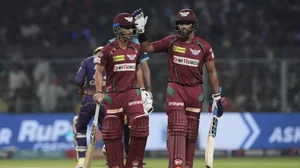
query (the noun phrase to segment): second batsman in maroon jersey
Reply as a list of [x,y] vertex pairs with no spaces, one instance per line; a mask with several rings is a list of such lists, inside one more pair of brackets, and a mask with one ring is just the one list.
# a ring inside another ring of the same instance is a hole
[[193,11],[189,9],[183,9],[179,11],[176,17],[175,29],[178,35],[169,36],[157,41],[150,43],[144,33],[144,28],[148,18],[144,16],[143,12],[139,9],[132,14],[135,16],[139,36],[138,38],[144,52],[153,53],[157,53],[164,52],[168,53],[168,57],[169,77],[166,98],[168,121],[168,136],[167,145],[169,157],[169,168],[192,168],[193,164],[195,148],[198,134],[200,114],[204,97],[202,85],[203,81],[202,77],[203,73],[202,69],[204,63],[207,69],[214,93],[213,96],[215,101],[219,101],[221,97],[219,91],[219,83],[215,66],[213,50],[208,42],[196,35],[195,35],[198,25],[197,17]]
[[[105,145],[108,164],[109,167],[120,168],[131,168],[133,167],[142,168],[144,153],[149,132],[149,120],[148,115],[144,113],[141,92],[142,92],[140,88],[144,87],[140,63],[141,53],[139,45],[131,41],[135,33],[135,21],[132,15],[127,13],[121,13],[114,18],[113,25],[113,29],[116,36],[116,40],[106,45],[101,51],[96,72],[96,86],[97,92],[94,96],[94,99],[99,103],[104,99],[105,109],[105,116],[102,129],[103,137]],[[128,157],[125,166],[123,163],[123,149],[122,140],[124,121],[124,113],[126,113],[130,127],[130,144]],[[102,90],[101,84],[103,71],[105,71],[107,75],[105,90]]]

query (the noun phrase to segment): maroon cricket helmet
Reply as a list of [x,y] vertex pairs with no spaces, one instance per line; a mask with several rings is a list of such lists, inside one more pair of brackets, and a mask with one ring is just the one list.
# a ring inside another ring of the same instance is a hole
[[177,14],[176,18],[176,22],[196,22],[197,20],[196,14],[195,14],[193,10],[189,9],[181,9]]
[[121,13],[117,15],[116,15],[113,21],[113,27],[119,26],[123,28],[135,28],[135,20],[133,16],[131,14],[127,13]]
[[[114,34],[118,37],[121,37],[124,41],[133,40],[131,39],[135,36],[137,36],[137,31],[134,17],[131,14],[127,13],[121,13],[117,15],[116,15],[113,21],[113,30]],[[126,29],[132,29],[133,31],[133,33],[128,35],[129,34],[124,34],[121,29],[121,28]]]
[[[189,35],[193,32],[196,32],[198,27],[198,22],[197,17],[193,10],[189,9],[181,9],[177,14],[175,22],[175,29],[178,35],[185,37]],[[184,32],[180,29],[179,25],[181,24],[192,24],[193,26],[192,30],[188,32]]]

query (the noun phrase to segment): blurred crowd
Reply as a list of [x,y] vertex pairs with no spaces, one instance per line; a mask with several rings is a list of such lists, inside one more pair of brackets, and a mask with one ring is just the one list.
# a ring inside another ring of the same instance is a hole
[[[31,0],[23,1],[11,0],[0,4],[0,11],[2,15],[0,23],[0,112],[68,112],[77,111],[80,103],[74,81],[74,77],[82,59],[92,54],[93,49],[100,45],[106,44],[107,40],[114,36],[111,28],[113,17],[120,12],[131,12],[141,7],[149,18],[146,30],[149,40],[157,40],[168,35],[174,34],[174,24],[176,13],[182,8],[191,8],[196,12],[199,22],[198,34],[212,44],[216,56],[220,79],[224,91],[223,95],[227,96],[229,101],[229,111],[300,111],[300,73],[298,73],[300,69],[300,23],[297,17],[300,16],[300,2],[295,0],[288,0],[284,1],[274,0],[255,1],[249,0],[167,0],[163,2],[158,0],[57,0]],[[168,69],[166,55],[162,54],[153,54],[149,62],[152,73],[152,81],[155,104],[155,111],[165,111],[164,99]],[[209,90],[209,81],[205,79],[204,87]],[[210,91],[207,94],[209,100]]]

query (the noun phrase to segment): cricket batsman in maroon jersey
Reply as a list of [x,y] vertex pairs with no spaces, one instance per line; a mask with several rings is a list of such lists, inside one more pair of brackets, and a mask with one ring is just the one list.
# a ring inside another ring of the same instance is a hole
[[[114,18],[113,25],[113,29],[116,36],[116,40],[108,44],[101,50],[101,54],[99,54],[99,59],[95,76],[96,78],[95,82],[97,92],[93,97],[99,104],[104,99],[105,109],[105,116],[102,129],[103,137],[106,148],[107,159],[109,168],[124,168],[123,159],[123,149],[122,140],[124,121],[124,113],[126,113],[130,126],[130,144],[128,157],[126,163],[127,168],[137,167],[138,168],[142,168],[142,166],[147,139],[149,132],[149,115],[144,113],[142,98],[143,90],[139,89],[144,87],[143,82],[142,73],[140,65],[141,51],[139,45],[131,41],[133,36],[136,34],[136,30],[134,17],[128,13],[121,13]],[[105,90],[102,90],[102,74],[105,70],[107,77]]]
[[179,11],[176,17],[175,28],[177,35],[169,36],[157,41],[150,43],[144,33],[145,27],[148,17],[144,17],[143,11],[140,9],[134,12],[133,14],[139,35],[139,41],[144,52],[153,53],[165,52],[168,53],[168,57],[169,77],[166,98],[168,121],[168,136],[167,145],[169,156],[169,168],[193,168],[193,163],[195,150],[198,134],[200,114],[204,97],[202,85],[203,64],[205,63],[211,83],[213,91],[212,99],[217,103],[218,109],[218,116],[222,116],[224,109],[223,105],[226,103],[226,99],[221,97],[219,90],[219,82],[216,71],[213,51],[209,43],[195,34],[198,26],[198,22],[195,13],[189,9],[183,9]]

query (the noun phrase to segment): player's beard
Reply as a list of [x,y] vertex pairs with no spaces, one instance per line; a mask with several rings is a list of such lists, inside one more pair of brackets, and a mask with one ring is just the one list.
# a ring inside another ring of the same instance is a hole
[[188,29],[182,28],[184,29],[176,30],[178,34],[179,36],[180,34],[180,36],[184,41],[188,40],[189,36],[193,33],[193,29]]
[[182,29],[181,32],[181,36],[184,41],[188,40],[189,36],[191,35],[193,31],[191,30],[186,29]]

